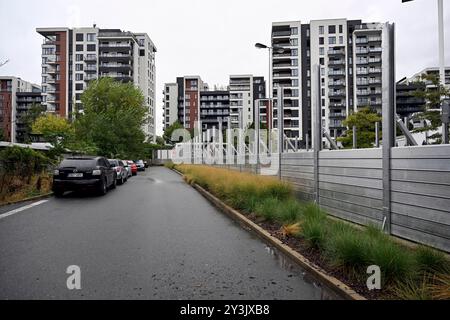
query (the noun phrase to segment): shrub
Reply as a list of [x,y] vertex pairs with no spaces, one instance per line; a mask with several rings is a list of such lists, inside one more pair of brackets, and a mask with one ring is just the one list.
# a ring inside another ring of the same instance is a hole
[[305,219],[302,225],[302,234],[305,239],[312,248],[321,249],[325,246],[326,232],[326,225],[323,220],[319,215],[315,215],[317,216],[312,216]]
[[327,242],[326,251],[326,255],[334,266],[351,268],[352,269],[359,269],[367,265],[368,259],[367,250],[370,244],[367,236],[347,224],[339,222],[335,222],[330,227],[330,234]]
[[410,252],[404,248],[398,245],[391,240],[386,238],[380,239],[371,239],[371,243],[369,247],[369,260],[371,264],[379,266],[383,275],[383,279],[386,281],[399,281],[411,275],[414,267],[414,261]]
[[278,199],[274,198],[268,198],[261,200],[256,206],[256,214],[263,217],[265,220],[270,221],[274,221],[278,220],[279,216],[279,211],[280,202]]
[[420,271],[431,272],[440,272],[445,273],[450,271],[449,262],[443,253],[424,246],[419,246],[415,251],[415,258],[417,266]]

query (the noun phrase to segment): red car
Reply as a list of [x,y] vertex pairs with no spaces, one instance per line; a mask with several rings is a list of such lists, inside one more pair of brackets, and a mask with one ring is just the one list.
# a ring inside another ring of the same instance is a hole
[[131,171],[133,176],[136,176],[138,171],[137,165],[132,161],[130,160],[126,160],[126,161],[129,165],[131,167]]

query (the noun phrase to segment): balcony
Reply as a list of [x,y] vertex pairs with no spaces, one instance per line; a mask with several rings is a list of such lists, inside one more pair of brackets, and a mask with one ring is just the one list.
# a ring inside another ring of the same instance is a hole
[[97,60],[97,55],[87,55],[85,56],[84,57],[84,61],[87,62],[96,62]]
[[346,103],[331,103],[330,102],[329,107],[340,108],[346,107]]
[[346,117],[346,112],[342,112],[338,113],[334,112],[330,112],[329,114],[329,118],[344,118],[344,120],[347,116]]
[[328,86],[331,87],[346,86],[346,83],[343,81],[330,81],[329,83],[328,81]]
[[122,48],[127,47],[127,48],[131,46],[130,43],[100,43],[99,47],[102,48]]
[[276,31],[272,32],[272,37],[287,37],[291,36],[291,31],[289,30],[285,30],[287,31]]
[[328,50],[328,55],[345,55],[345,50],[343,49],[332,49]]
[[345,60],[341,59],[339,60],[329,60],[328,64],[331,65],[344,65],[346,64]]
[[368,38],[368,42],[378,42],[382,41],[382,38],[379,36],[371,36],[369,37]]
[[360,48],[356,50],[355,53],[358,54],[368,54],[369,52],[369,50],[367,49],[362,49]]
[[345,71],[341,70],[329,70],[328,73],[329,76],[345,76],[346,72],[345,74]]
[[329,97],[341,97],[346,96],[346,92],[342,90],[337,90],[339,91],[335,91],[329,92]]
[[369,51],[371,53],[380,53],[382,52],[382,48],[380,47],[376,47],[374,48],[370,48]]

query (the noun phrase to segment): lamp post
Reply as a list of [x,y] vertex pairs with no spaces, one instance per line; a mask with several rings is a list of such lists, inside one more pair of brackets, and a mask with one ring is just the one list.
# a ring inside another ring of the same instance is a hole
[[[270,108],[272,114],[271,117],[271,121],[270,128],[273,128],[273,94],[271,84],[272,86],[272,55],[274,51],[278,53],[282,53],[285,51],[283,47],[278,46],[274,45],[272,47],[261,43],[257,43],[256,42],[255,47],[259,49],[268,49],[269,55],[269,69],[268,88],[268,92],[267,96],[269,104],[268,108]],[[272,132],[269,132],[269,151],[272,152],[272,148],[271,147],[272,145],[270,136]],[[258,127],[259,125],[259,118],[258,120]]]

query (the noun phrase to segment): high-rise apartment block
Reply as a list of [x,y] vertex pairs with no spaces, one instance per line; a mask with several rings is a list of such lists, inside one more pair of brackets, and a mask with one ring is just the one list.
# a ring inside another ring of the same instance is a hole
[[140,88],[145,98],[145,103],[148,110],[148,121],[143,129],[148,138],[155,138],[155,58],[156,48],[147,34],[129,32],[118,29],[101,29],[94,26],[90,28],[38,28],[37,32],[45,38],[42,47],[42,79],[43,103],[48,112],[53,112],[67,118],[71,117],[75,110],[82,112],[83,108],[81,101],[82,94],[92,80],[102,77],[109,77],[122,82],[131,82]]
[[0,140],[17,143],[21,143],[25,142],[25,132],[23,115],[30,109],[33,104],[40,105],[42,101],[41,94],[41,86],[28,82],[16,77],[0,76],[0,132],[2,133],[3,139]]
[[216,88],[212,89],[198,76],[192,76],[178,77],[176,83],[167,83],[164,87],[164,118],[163,120],[165,129],[178,120],[186,129],[193,129],[200,119],[204,130],[215,128],[219,129],[219,122],[225,129],[228,125],[228,119],[230,118],[232,128],[245,128],[251,125],[254,121],[254,107],[257,99],[261,99],[265,97],[265,81],[263,77],[255,77],[251,75],[234,75],[230,77],[229,86],[225,89]]
[[314,66],[319,66],[320,82],[320,95],[321,113],[323,127],[333,136],[340,136],[346,129],[342,121],[351,113],[363,107],[368,107],[381,112],[382,92],[381,88],[382,70],[382,24],[376,23],[364,23],[360,20],[331,19],[327,20],[315,20],[303,25],[300,21],[276,22],[272,24],[272,45],[283,48],[283,53],[275,49],[272,58],[274,101],[274,121],[276,125],[277,87],[283,87],[284,93],[284,123],[285,135],[290,138],[298,138],[304,142],[307,134],[311,137],[312,97],[317,96],[315,91],[317,87],[312,82],[312,75]]

